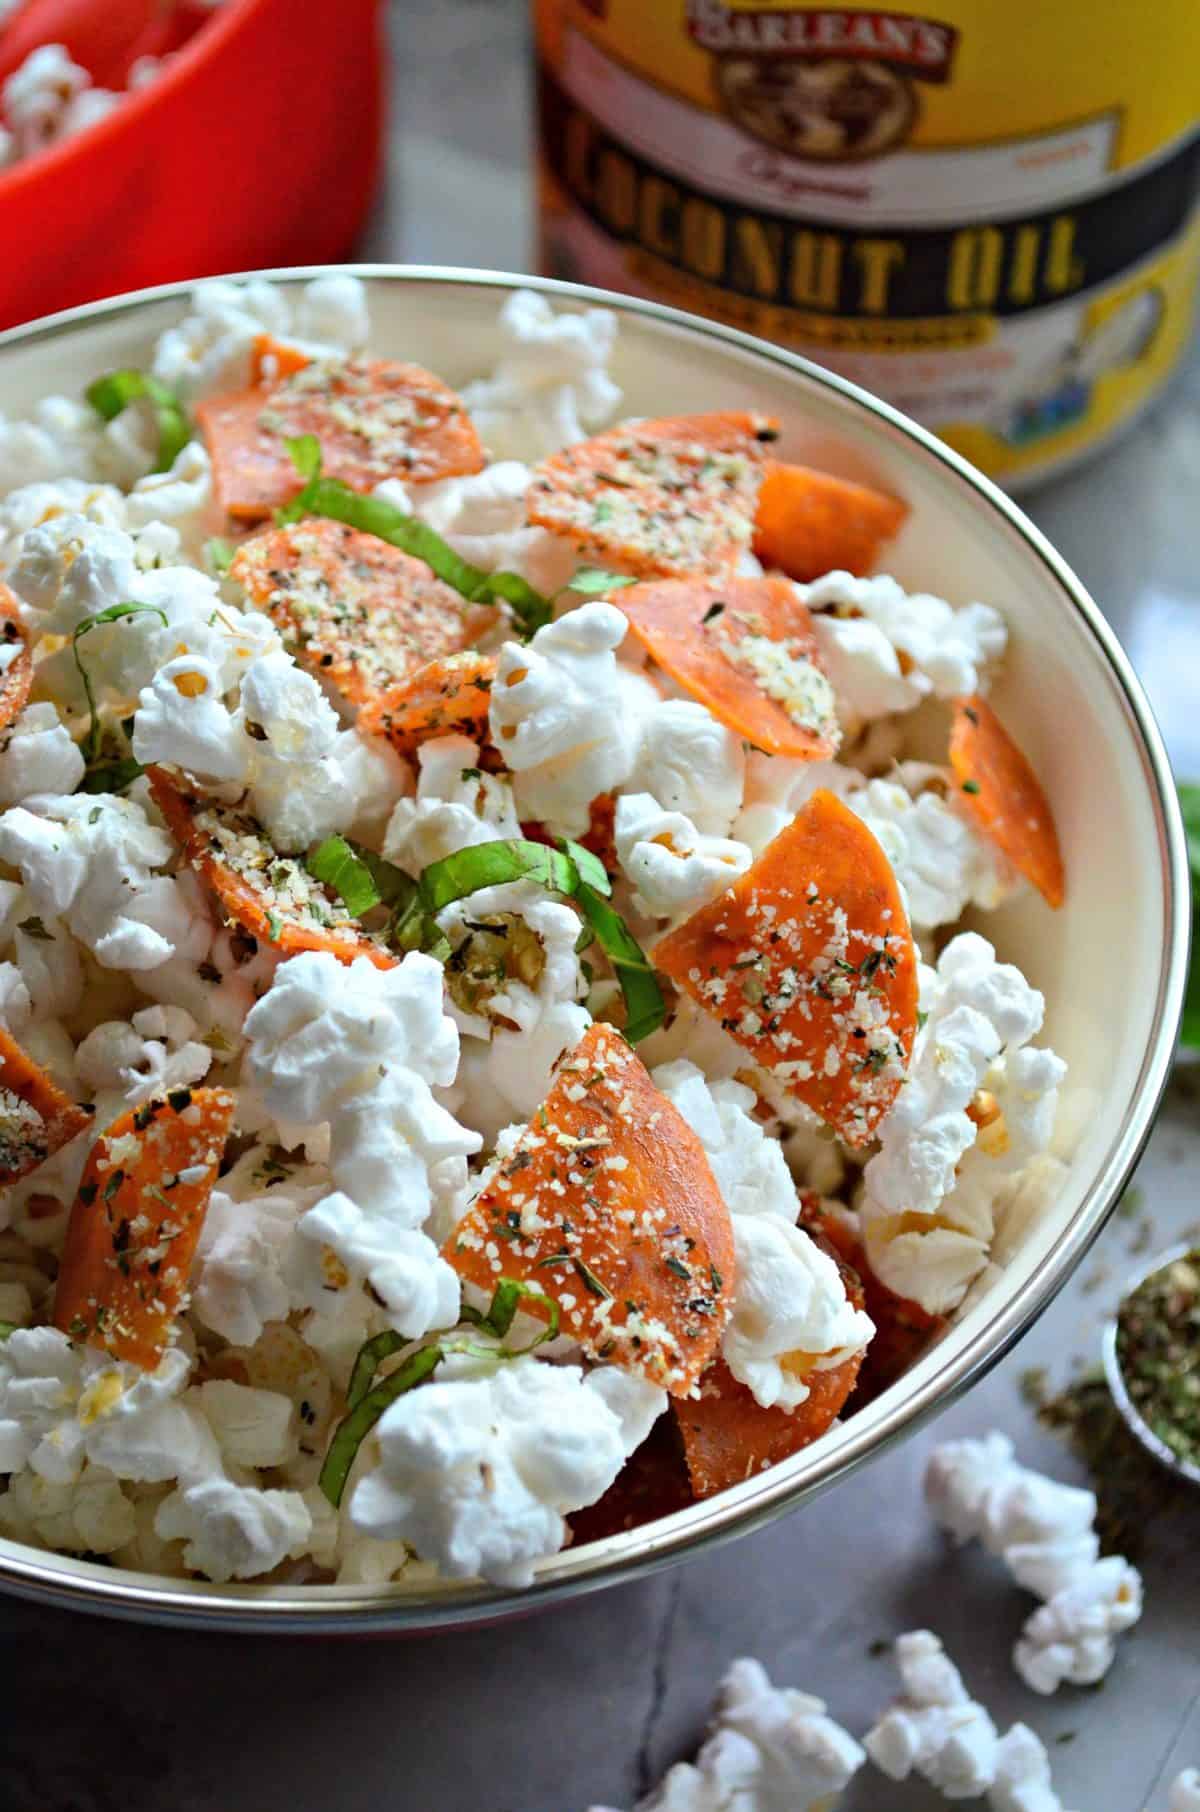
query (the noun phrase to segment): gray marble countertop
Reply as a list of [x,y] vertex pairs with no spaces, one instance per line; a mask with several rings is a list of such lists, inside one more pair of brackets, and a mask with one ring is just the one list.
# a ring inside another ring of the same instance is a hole
[[[1043,1364],[1065,1379],[1073,1360],[1093,1357],[1100,1318],[1143,1241],[1165,1244],[1200,1217],[1200,1071],[1178,1075],[1139,1173],[1140,1213],[1114,1221],[1073,1282],[1007,1361],[932,1426],[789,1520],[665,1575],[499,1628],[415,1640],[325,1643],[191,1635],[72,1618],[14,1602],[0,1604],[0,1626],[11,1661],[0,1767],[3,1812],[255,1812],[283,1806],[346,1812],[582,1812],[594,1802],[627,1807],[672,1761],[693,1751],[716,1679],[735,1655],[757,1654],[778,1681],[820,1692],[852,1730],[865,1729],[893,1688],[890,1661],[871,1652],[877,1640],[926,1623],[936,1628],[1001,1727],[1023,1717],[1048,1741],[1063,1802],[1078,1812],[1161,1812],[1173,1773],[1200,1760],[1200,1502],[1146,1557],[1147,1609],[1103,1690],[1036,1699],[1011,1672],[1008,1649],[1030,1605],[983,1556],[948,1553],[920,1504],[921,1468],[935,1440],[996,1426],[1011,1433],[1023,1457],[1065,1478],[1078,1473],[1066,1450],[1039,1429],[1017,1386],[1023,1368]],[[521,0],[445,0],[437,7],[394,6],[395,104],[387,185],[361,250],[368,257],[522,268],[530,259],[529,91]],[[1035,498],[1030,508],[1112,618],[1148,686],[1179,772],[1200,777],[1200,359],[1170,395],[1119,448]],[[894,1787],[866,1769],[845,1798],[846,1812],[929,1812],[946,1803],[922,1787]]]

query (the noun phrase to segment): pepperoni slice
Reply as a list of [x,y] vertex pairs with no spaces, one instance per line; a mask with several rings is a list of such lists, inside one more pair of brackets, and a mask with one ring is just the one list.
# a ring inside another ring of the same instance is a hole
[[0,1186],[7,1186],[32,1172],[90,1125],[91,1114],[64,1095],[43,1068],[27,1054],[7,1030],[0,1026]]
[[55,1294],[54,1323],[62,1332],[139,1366],[153,1369],[167,1347],[176,1318],[184,1307],[192,1262],[234,1114],[235,1099],[228,1091],[212,1088],[180,1089],[123,1113],[97,1141],[90,1154],[70,1216]]
[[288,439],[314,434],[321,444],[324,475],[366,492],[390,477],[415,484],[479,471],[485,462],[479,438],[458,396],[422,367],[390,361],[348,358],[311,362],[236,394],[201,402],[194,408],[212,460],[216,498],[222,509],[235,520],[258,521],[294,497],[303,483],[285,446]]
[[653,949],[654,964],[703,1006],[756,1060],[854,1146],[870,1141],[903,1081],[916,1030],[918,962],[892,868],[875,837],[841,800],[821,789],[727,891],[661,939]]
[[769,461],[760,490],[755,521],[754,551],[765,567],[780,569],[793,579],[808,582],[836,569],[863,576],[874,569],[881,545],[897,533],[908,513],[907,505],[881,492],[802,466]]
[[473,652],[460,652],[437,659],[418,669],[407,680],[370,700],[361,711],[357,724],[364,732],[384,734],[401,754],[411,757],[422,743],[442,735],[461,734],[480,744],[487,738],[490,696],[496,670],[496,660]]
[[228,919],[257,940],[270,943],[285,956],[306,950],[328,951],[346,963],[364,955],[380,968],[393,967],[400,959],[367,932],[346,911],[343,904],[310,875],[300,859],[278,854],[255,819],[238,808],[196,794],[181,778],[158,766],[147,769],[152,796],[186,858],[212,891]]
[[0,659],[6,663],[0,670],[0,730],[7,728],[25,707],[31,690],[33,675],[33,660],[27,637],[21,622],[18,601],[9,588],[0,582]]
[[986,701],[978,695],[955,701],[949,753],[951,766],[959,786],[959,802],[983,833],[1041,893],[1052,908],[1061,907],[1065,896],[1064,869],[1056,827],[1048,800],[1030,764]]
[[748,413],[729,412],[641,421],[620,426],[550,457],[536,469],[527,502],[528,520],[568,538],[589,555],[642,576],[729,577],[749,545],[762,469],[763,443],[776,437],[775,425],[766,418]]
[[788,581],[774,577],[732,579],[721,584],[695,579],[650,581],[613,594],[613,602],[627,615],[633,633],[659,666],[731,731],[767,754],[818,760],[834,755],[840,742],[833,690],[821,666],[810,614]]
[[433,661],[466,649],[495,623],[499,612],[471,604],[432,573],[426,564],[377,537],[331,519],[313,518],[262,533],[239,546],[229,571],[252,601],[274,621],[287,646],[304,667],[329,680],[353,705],[365,705]]
[[715,1356],[729,1312],[736,1269],[730,1218],[699,1140],[616,1030],[597,1022],[559,1067],[545,1102],[457,1226],[444,1253],[463,1278],[490,1292],[502,1276],[528,1282],[559,1303],[562,1327],[593,1357],[624,1366],[675,1393],[686,1394]]
[[[828,1370],[808,1364],[803,1373],[809,1395],[794,1411],[762,1407],[720,1358],[701,1381],[697,1397],[672,1404],[682,1438],[694,1496],[707,1497],[764,1470],[815,1441],[833,1424],[856,1386],[865,1354],[860,1351]],[[857,1309],[864,1307],[865,1291],[857,1271],[845,1261],[839,1248],[824,1236],[820,1220],[801,1211],[801,1223],[838,1264],[849,1299]],[[799,1365],[807,1356],[793,1355]]]

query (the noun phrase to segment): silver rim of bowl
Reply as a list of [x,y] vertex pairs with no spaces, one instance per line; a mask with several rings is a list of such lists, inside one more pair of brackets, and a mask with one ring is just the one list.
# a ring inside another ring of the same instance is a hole
[[[1078,1214],[1060,1236],[1039,1272],[1010,1294],[945,1370],[929,1369],[918,1387],[904,1391],[904,1379],[816,1445],[725,1492],[638,1529],[560,1553],[542,1566],[532,1587],[519,1592],[472,1583],[440,1585],[435,1591],[414,1592],[403,1587],[214,1585],[111,1568],[0,1539],[0,1588],[44,1603],[138,1621],[311,1635],[408,1632],[492,1622],[533,1613],[545,1605],[657,1572],[683,1558],[762,1527],[843,1478],[946,1406],[1000,1360],[1056,1294],[1104,1226],[1143,1151],[1170,1073],[1186,984],[1190,929],[1188,868],[1182,821],[1165,747],[1138,679],[1100,609],[1063,559],[1004,492],[928,431],[850,382],[796,355],[737,330],[654,302],[555,279],[441,266],[343,263],[230,273],[230,281],[255,277],[299,283],[333,270],[377,281],[501,290],[533,289],[567,303],[603,306],[753,355],[865,410],[911,455],[935,464],[983,504],[1049,573],[1066,601],[1085,622],[1106,663],[1136,737],[1156,820],[1163,886],[1162,958],[1155,1001],[1155,1025],[1131,1100]],[[155,302],[188,299],[197,279],[144,289],[0,332],[0,349],[43,342]]]
[[1183,1460],[1154,1431],[1144,1419],[1130,1397],[1117,1350],[1117,1337],[1120,1308],[1147,1280],[1173,1263],[1197,1250],[1197,1243],[1190,1241],[1181,1243],[1158,1255],[1130,1279],[1123,1290],[1118,1311],[1106,1322],[1102,1334],[1102,1360],[1107,1384],[1118,1410],[1130,1431],[1155,1460],[1176,1477],[1200,1487],[1200,1467]]

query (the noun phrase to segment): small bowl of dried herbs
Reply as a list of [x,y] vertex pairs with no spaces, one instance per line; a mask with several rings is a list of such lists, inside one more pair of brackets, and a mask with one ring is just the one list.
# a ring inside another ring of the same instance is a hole
[[1133,1434],[1152,1455],[1177,1476],[1200,1486],[1200,1245],[1181,1246],[1157,1258],[1134,1281],[1104,1335],[1103,1352],[1107,1381],[1114,1401]]

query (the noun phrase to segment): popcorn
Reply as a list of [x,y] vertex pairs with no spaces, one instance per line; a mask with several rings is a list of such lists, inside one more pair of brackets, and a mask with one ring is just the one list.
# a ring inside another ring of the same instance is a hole
[[330,1118],[334,1108],[356,1091],[370,1087],[378,1077],[380,1065],[406,1067],[427,1083],[447,1085],[455,1080],[459,1042],[456,1026],[442,1011],[442,969],[432,958],[413,952],[394,968],[379,971],[364,957],[344,966],[333,954],[303,953],[280,965],[270,988],[246,1018],[248,1080],[260,1087],[271,1111],[302,1126]]
[[862,785],[862,775],[834,760],[808,762],[784,757],[769,757],[754,751],[747,757],[743,808],[733,822],[732,834],[748,845],[756,856],[786,827],[817,790],[827,790],[847,799],[854,789]]
[[968,1799],[984,1793],[995,1781],[999,1744],[996,1728],[985,1708],[970,1698],[960,1675],[933,1632],[921,1630],[900,1636],[894,1646],[904,1692],[863,1739],[866,1754],[891,1780],[902,1781],[915,1772],[950,1799]]
[[1103,1677],[1115,1658],[1115,1637],[1138,1620],[1142,1606],[1142,1585],[1138,1571],[1119,1555],[1099,1559],[1099,1541],[1093,1527],[1098,1505],[1093,1492],[1061,1484],[1017,1464],[1009,1439],[993,1432],[982,1439],[949,1442],[934,1450],[926,1474],[926,1499],[935,1518],[961,1542],[977,1537],[1004,1561],[1016,1582],[1047,1602],[1028,1619],[1012,1655],[1017,1672],[1035,1691],[1052,1694],[1063,1681],[1089,1685]]
[[995,1777],[988,1791],[989,1812],[1064,1812],[1061,1800],[1053,1788],[1049,1758],[1042,1742],[1028,1726],[1018,1722],[1002,1737],[998,1746]]
[[491,697],[490,719],[492,738],[514,776],[514,793],[520,818],[541,820],[563,835],[578,836],[587,831],[590,801],[622,784],[632,771],[639,739],[636,714],[628,709],[633,687],[654,698],[649,682],[630,672],[621,678],[614,652],[625,636],[626,619],[614,605],[589,602],[539,629],[529,644],[506,643],[501,650]]
[[188,401],[241,388],[249,383],[251,356],[256,339],[264,332],[285,342],[298,333],[303,339],[319,342],[321,351],[354,352],[365,346],[369,326],[365,287],[357,277],[330,274],[313,280],[300,292],[294,317],[290,298],[294,291],[258,278],[243,283],[221,280],[201,284],[191,293],[192,314],[160,336],[153,357],[152,373]]
[[34,793],[66,795],[72,793],[83,777],[85,766],[83,757],[52,703],[46,702],[28,705],[7,732],[0,747],[0,808],[18,804]]
[[1119,1555],[1098,1559],[1086,1574],[1063,1586],[1028,1619],[1012,1653],[1014,1666],[1028,1686],[1040,1693],[1050,1695],[1065,1681],[1077,1685],[1095,1684],[1107,1673],[1115,1658],[1115,1638],[1139,1620],[1142,1609],[1142,1585],[1138,1571]]
[[501,459],[478,473],[415,486],[410,497],[395,480],[386,480],[374,492],[402,509],[409,509],[436,530],[460,557],[483,570],[513,572],[526,579],[542,596],[553,597],[568,585],[578,565],[577,551],[560,537],[527,522],[524,503],[533,476],[529,467],[517,460]]
[[[206,953],[211,933],[206,921],[198,922],[172,876],[155,873],[175,857],[173,841],[150,821],[136,802],[114,795],[43,795],[29,801],[37,810],[18,805],[0,814],[0,856],[19,870],[35,914],[48,921],[60,917],[104,967],[131,970],[151,969],[177,953],[196,959]],[[24,975],[27,952],[18,948],[18,959]]]
[[994,909],[1017,886],[1017,878],[1006,858],[936,791],[920,791],[915,797],[896,781],[876,779],[847,794],[847,804],[879,840],[897,876],[914,928],[928,929],[957,921],[970,905]]
[[1168,1799],[1167,1812],[1200,1812],[1200,1769],[1188,1768],[1178,1775],[1171,1786]]
[[431,1330],[450,1327],[458,1320],[460,1293],[458,1275],[442,1257],[432,1239],[408,1225],[406,1212],[392,1215],[381,1209],[368,1213],[341,1191],[325,1196],[301,1217],[296,1232],[316,1248],[308,1269],[310,1305],[320,1306],[322,1291],[346,1287],[351,1280],[365,1282],[385,1308],[387,1323],[409,1338],[419,1338]]
[[685,1060],[655,1068],[651,1077],[699,1136],[732,1217],[738,1274],[731,1317],[721,1349],[730,1369],[764,1407],[797,1408],[811,1393],[803,1378],[807,1369],[829,1369],[866,1345],[875,1331],[869,1316],[850,1305],[838,1266],[795,1222],[798,1206],[795,1189],[779,1143],[767,1137],[752,1116],[753,1092],[734,1080],[707,1084],[701,1072]]
[[235,1466],[265,1468],[284,1466],[292,1456],[296,1445],[293,1405],[286,1396],[223,1379],[212,1379],[201,1384],[195,1392],[200,1408],[219,1445],[223,1459]]
[[614,835],[619,862],[634,887],[634,906],[649,916],[676,920],[697,910],[725,890],[751,865],[751,852],[745,845],[723,838],[703,835],[683,813],[666,811],[647,793],[625,794],[617,799]]
[[827,1714],[824,1701],[794,1689],[774,1687],[759,1662],[744,1657],[734,1662],[725,1676],[713,1707],[708,1735],[694,1763],[676,1763],[656,1789],[639,1801],[635,1812],[826,1812],[866,1759],[865,1750]]
[[536,291],[517,291],[504,303],[499,322],[504,351],[491,377],[467,385],[462,397],[485,442],[499,457],[538,460],[604,427],[616,414],[622,395],[607,370],[618,331],[615,313],[604,309],[555,313],[548,299]]
[[157,1006],[138,1010],[129,1021],[103,1021],[82,1040],[75,1052],[76,1068],[81,1081],[104,1098],[101,1120],[114,1119],[124,1108],[198,1082],[208,1073],[214,1052],[194,1037],[198,1029],[190,1014],[180,1007]]
[[[978,1146],[981,1153],[1009,1138],[1026,1159],[1033,1141],[1049,1139],[1063,1066],[1053,1053],[1021,1050],[1041,1026],[1044,1002],[1013,966],[997,963],[993,947],[974,933],[956,936],[942,952],[936,971],[921,967],[921,1007],[928,1017],[917,1033],[908,1082],[880,1128],[880,1149],[866,1165],[861,1206],[867,1252],[876,1274],[896,1293],[916,1300],[932,1314],[952,1308],[985,1265],[992,1231],[990,1208],[971,1214],[977,1174],[972,1149],[979,1136],[978,1116],[968,1112],[989,1079],[1011,1098],[1013,1130]],[[997,1169],[989,1180],[998,1184],[1009,1172]]]
[[835,1368],[867,1345],[875,1332],[872,1319],[849,1303],[838,1265],[805,1231],[772,1214],[736,1216],[733,1225],[738,1270],[731,1317],[721,1346],[731,1373],[748,1387],[761,1405],[793,1411],[811,1395],[804,1372]]
[[158,1505],[153,1528],[162,1541],[184,1541],[183,1559],[188,1567],[217,1583],[252,1578],[270,1572],[286,1558],[303,1552],[312,1528],[311,1515],[302,1497],[294,1491],[261,1490],[212,1476],[173,1492]]
[[350,1507],[354,1526],[373,1535],[406,1540],[446,1578],[481,1577],[496,1585],[530,1585],[537,1560],[558,1551],[567,1535],[563,1516],[598,1499],[655,1417],[666,1408],[666,1394],[630,1376],[622,1387],[639,1395],[646,1408],[631,1432],[593,1381],[598,1374],[525,1356],[501,1364],[458,1357],[444,1362],[433,1381],[396,1399],[377,1426],[380,1463],[356,1486]]
[[833,686],[846,730],[856,729],[864,720],[913,708],[924,696],[951,698],[984,690],[987,670],[1004,652],[1008,635],[1002,617],[988,605],[973,603],[956,609],[943,600],[927,594],[908,594],[888,575],[857,579],[846,572],[833,572],[795,590],[813,615],[822,662]]
[[52,1482],[29,1470],[14,1474],[7,1491],[0,1496],[0,1532],[12,1539],[67,1552],[113,1555],[133,1539],[136,1527],[135,1506],[123,1492],[120,1482],[102,1468],[87,1463],[76,1480]]
[[315,1198],[313,1192],[296,1194],[275,1192],[237,1201],[220,1189],[212,1192],[200,1237],[191,1282],[192,1310],[200,1323],[234,1345],[250,1346],[259,1338],[266,1323],[284,1318],[293,1305],[293,1295],[282,1273],[284,1255],[300,1211]]
[[391,813],[383,843],[384,857],[415,877],[434,862],[467,847],[486,842],[520,837],[522,831],[514,809],[510,780],[483,772],[479,765],[479,747],[465,736],[447,736],[428,740],[417,752],[418,776],[415,797],[399,799]]
[[26,1467],[52,1483],[69,1483],[79,1478],[88,1460],[120,1478],[154,1481],[207,1473],[216,1467],[216,1446],[203,1421],[178,1400],[191,1369],[185,1352],[168,1349],[155,1372],[144,1372],[87,1348],[77,1348],[54,1328],[17,1329],[0,1346],[0,1471],[16,1473]]
[[692,700],[667,698],[652,706],[645,716],[633,770],[626,784],[631,793],[650,794],[667,811],[684,814],[704,836],[727,837],[741,803],[747,762],[740,739],[716,719],[702,704]]

